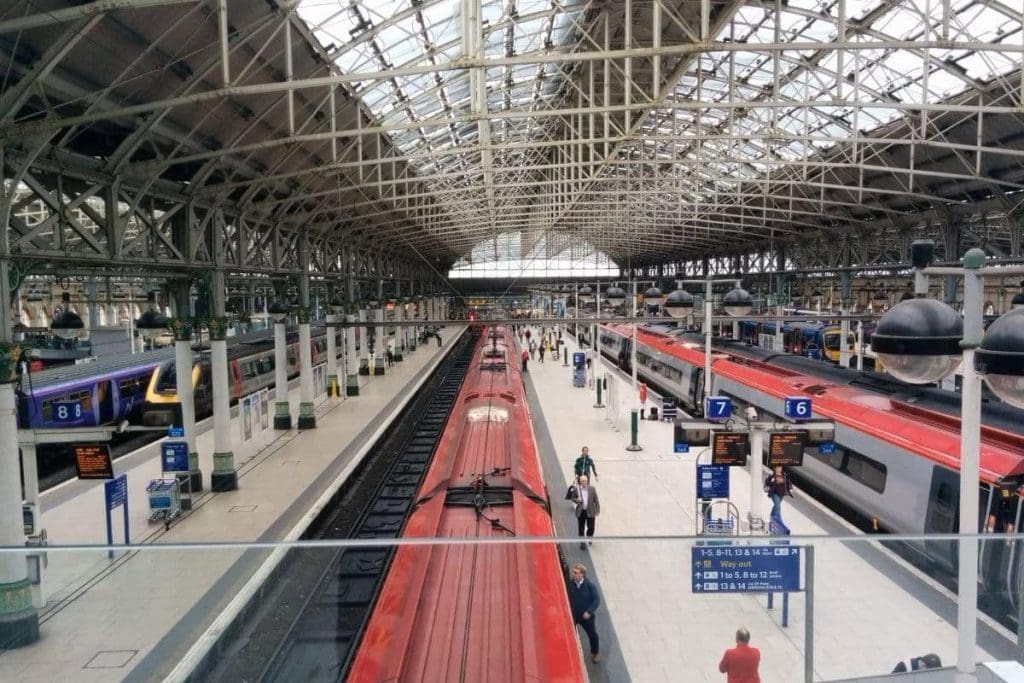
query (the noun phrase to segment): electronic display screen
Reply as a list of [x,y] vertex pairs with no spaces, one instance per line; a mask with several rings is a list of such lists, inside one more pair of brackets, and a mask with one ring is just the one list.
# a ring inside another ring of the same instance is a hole
[[770,438],[767,462],[768,466],[798,466],[802,465],[804,450],[807,440],[807,433],[801,431],[771,433]]
[[749,450],[749,434],[741,432],[721,432],[717,431],[713,433],[712,452],[712,465],[745,466]]
[[109,448],[108,444],[78,444],[74,448],[76,471],[79,479],[113,479],[114,476]]

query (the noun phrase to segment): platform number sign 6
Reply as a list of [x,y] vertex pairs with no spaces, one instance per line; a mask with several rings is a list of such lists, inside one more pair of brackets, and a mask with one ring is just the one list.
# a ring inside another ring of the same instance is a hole
[[794,420],[809,420],[812,416],[812,403],[810,398],[804,397],[786,397],[784,404],[784,415],[787,419]]
[[81,402],[77,401],[68,401],[64,402],[55,402],[53,405],[53,421],[59,423],[72,422],[81,419],[83,411]]

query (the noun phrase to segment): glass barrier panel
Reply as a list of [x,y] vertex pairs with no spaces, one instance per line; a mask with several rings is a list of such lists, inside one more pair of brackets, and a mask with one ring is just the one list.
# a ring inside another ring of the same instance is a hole
[[[378,541],[22,548],[0,550],[0,638],[0,680],[54,680],[85,675],[88,680],[380,681],[393,680],[581,681],[601,670],[608,681],[725,681],[724,668],[751,666],[755,647],[762,681],[883,681],[900,668],[921,672],[914,681],[951,681],[958,657],[956,583],[959,540],[949,536],[779,537],[735,534],[679,538],[507,539],[484,541],[414,539],[386,545]],[[1013,661],[1018,654],[1021,535],[984,534],[978,542],[978,598],[975,662]]]

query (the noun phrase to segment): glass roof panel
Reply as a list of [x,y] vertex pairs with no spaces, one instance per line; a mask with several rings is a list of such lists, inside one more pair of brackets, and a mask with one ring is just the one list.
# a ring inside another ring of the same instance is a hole
[[[583,154],[620,193],[654,169],[672,182],[663,196],[637,192],[634,212],[671,211],[684,192],[701,199],[723,192],[750,192],[736,181],[802,171],[805,181],[821,150],[836,146],[858,129],[870,138],[898,134],[898,128],[878,129],[908,114],[907,104],[935,103],[995,80],[1019,78],[1020,53],[973,47],[1008,44],[1019,50],[1022,32],[1017,0],[952,0],[948,44],[937,45],[944,32],[942,0],[845,0],[847,38],[856,48],[840,53],[832,48],[838,32],[839,0],[787,0],[783,3],[749,0],[736,11],[713,38],[739,50],[665,54],[660,65],[663,79],[682,72],[667,94],[664,107],[647,104],[651,62],[647,55],[633,61],[637,113],[625,142],[593,146]],[[548,167],[576,148],[548,146],[544,141],[562,142],[591,129],[585,117],[550,117],[543,110],[560,106],[577,107],[577,89],[587,90],[588,64],[594,64],[599,102],[603,83],[601,62],[576,61],[570,56],[558,63],[494,64],[507,56],[600,49],[581,36],[573,19],[590,27],[598,44],[603,40],[600,12],[617,6],[577,0],[481,0],[480,47],[488,64],[478,75],[449,67],[463,56],[461,0],[317,0],[298,9],[345,73],[398,71],[386,79],[360,78],[353,88],[402,151],[417,155],[410,167],[425,175],[424,185],[447,201],[466,229],[522,219],[522,225],[543,224],[553,212],[549,195],[560,187]],[[616,215],[607,193],[579,191],[564,213],[582,216]],[[633,3],[637,8],[635,40],[639,48],[649,46],[649,3]],[[681,38],[672,13],[689,5],[689,0],[676,0],[677,8],[662,16],[671,49]],[[622,102],[623,63],[613,60],[612,103]],[[614,138],[625,130],[624,115],[613,111],[608,129]],[[403,66],[438,65],[434,73],[400,75]],[[615,15],[612,41],[621,45],[621,16]],[[595,136],[603,136],[602,113],[593,114]],[[801,43],[801,49],[776,49],[776,35],[784,43]],[[488,111],[470,117],[481,98]],[[478,143],[487,136],[494,148],[483,152]],[[528,116],[496,118],[511,109]],[[441,125],[422,126],[422,119],[445,120]],[[504,147],[537,141],[537,148]],[[486,189],[476,180],[485,178],[496,185]],[[586,169],[579,187],[590,187]],[[714,2],[716,12],[729,3]]]

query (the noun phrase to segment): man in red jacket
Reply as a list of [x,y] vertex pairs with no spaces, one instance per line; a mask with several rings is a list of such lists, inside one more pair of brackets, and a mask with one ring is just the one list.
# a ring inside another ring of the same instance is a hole
[[727,683],[760,683],[758,672],[760,653],[758,649],[749,646],[750,634],[746,628],[739,628],[736,633],[736,647],[726,650],[720,662],[719,667],[720,673],[727,673]]

